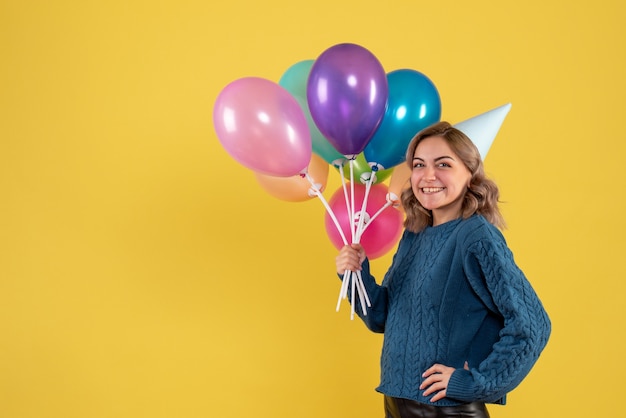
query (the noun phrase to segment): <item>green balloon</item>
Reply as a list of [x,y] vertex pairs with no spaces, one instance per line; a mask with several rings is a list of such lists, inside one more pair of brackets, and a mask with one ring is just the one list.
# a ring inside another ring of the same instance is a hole
[[295,97],[304,113],[307,121],[312,142],[312,151],[321,157],[330,164],[336,165],[335,162],[344,158],[328,141],[319,130],[312,118],[309,108],[306,95],[308,78],[311,68],[314,64],[314,60],[304,60],[293,65],[287,69],[280,79],[278,84],[287,90]]
[[315,60],[305,60],[297,63],[288,68],[281,77],[278,84],[290,92],[294,96],[297,98],[302,98],[306,100],[306,93],[308,76]]
[[[359,182],[365,183],[371,175],[373,171],[369,164],[366,160],[363,151],[352,161],[352,169],[355,182],[361,181]],[[378,170],[375,173],[375,179],[373,185],[382,182],[392,174],[394,167],[388,169]],[[350,178],[350,169],[349,162],[345,161],[343,168],[344,177],[349,180]]]

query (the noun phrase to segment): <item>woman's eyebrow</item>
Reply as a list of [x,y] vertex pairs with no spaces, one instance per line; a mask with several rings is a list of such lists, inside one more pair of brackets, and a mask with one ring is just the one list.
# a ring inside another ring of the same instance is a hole
[[450,156],[444,156],[446,155],[438,157],[433,161],[438,161],[444,159],[450,159],[454,161],[455,160],[454,158]]
[[[443,159],[450,159],[454,161],[456,160],[454,158],[450,156],[445,155],[443,156],[437,157],[433,160],[436,162]],[[424,159],[420,157],[414,157],[413,160],[417,160],[424,161]]]

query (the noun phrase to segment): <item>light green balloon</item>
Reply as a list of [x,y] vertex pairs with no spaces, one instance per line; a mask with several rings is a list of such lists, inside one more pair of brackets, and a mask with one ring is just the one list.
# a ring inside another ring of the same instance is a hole
[[[366,160],[363,151],[353,161],[353,175],[356,183],[359,181],[364,183],[371,176],[372,168]],[[387,179],[392,174],[394,167],[388,169],[378,170],[375,173],[376,177],[373,184],[379,183]],[[350,169],[349,162],[346,161],[343,168],[344,177],[349,180],[350,178]]]
[[303,111],[307,121],[311,137],[312,145],[312,151],[321,157],[330,164],[336,165],[336,161],[345,158],[328,141],[319,130],[314,122],[310,112],[307,100],[307,83],[309,74],[315,60],[304,60],[293,65],[287,69],[280,79],[278,84],[287,90],[295,97]]

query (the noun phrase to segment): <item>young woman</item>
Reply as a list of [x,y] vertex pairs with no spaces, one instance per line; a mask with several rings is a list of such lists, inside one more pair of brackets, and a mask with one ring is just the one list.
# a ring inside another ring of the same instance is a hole
[[546,344],[551,330],[550,321],[534,290],[518,266],[499,229],[505,225],[498,208],[499,191],[495,183],[486,177],[479,151],[467,136],[446,122],[440,122],[418,133],[407,148],[407,162],[412,168],[411,187],[402,194],[402,203],[406,213],[405,229],[392,263],[380,286],[371,275],[366,254],[359,244],[342,247],[336,258],[337,273],[342,277],[345,270],[360,271],[372,305],[363,316],[359,306],[355,309],[370,330],[385,334],[381,359],[381,382],[377,390],[384,394],[386,418],[435,417],[489,417],[485,403],[505,404],[507,393],[517,386],[532,368]]

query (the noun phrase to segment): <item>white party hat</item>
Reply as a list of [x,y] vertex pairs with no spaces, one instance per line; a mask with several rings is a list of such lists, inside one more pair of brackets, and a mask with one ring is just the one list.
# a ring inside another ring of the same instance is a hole
[[511,107],[511,103],[509,103],[456,124],[453,126],[460,130],[468,136],[474,143],[477,147],[483,160],[484,160],[501,126]]

